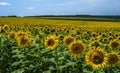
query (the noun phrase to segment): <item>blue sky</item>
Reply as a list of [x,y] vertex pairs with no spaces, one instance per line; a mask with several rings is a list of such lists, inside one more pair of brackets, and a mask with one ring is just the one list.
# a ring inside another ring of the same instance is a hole
[[82,14],[99,15],[120,15],[120,0],[0,0],[0,16],[14,15],[21,16],[38,15],[71,15]]

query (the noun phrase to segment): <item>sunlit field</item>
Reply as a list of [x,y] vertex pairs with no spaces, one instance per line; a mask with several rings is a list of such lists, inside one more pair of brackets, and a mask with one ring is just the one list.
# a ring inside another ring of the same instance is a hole
[[13,18],[7,17],[1,17],[0,20],[0,73],[120,73],[120,22],[106,21],[92,21],[76,20],[72,19],[68,20],[61,19],[39,18],[31,18],[33,17],[27,18],[20,18],[22,17],[17,18],[11,17]]

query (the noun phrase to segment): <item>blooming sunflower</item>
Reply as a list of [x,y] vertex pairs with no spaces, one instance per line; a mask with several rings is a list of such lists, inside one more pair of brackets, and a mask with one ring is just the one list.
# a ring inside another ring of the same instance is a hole
[[74,42],[74,38],[71,36],[66,36],[63,40],[64,43],[66,43],[64,44],[68,46],[69,45],[73,42]]
[[118,39],[116,40],[119,40],[120,42],[120,36],[116,38]]
[[44,39],[44,34],[40,32],[39,34],[39,38],[42,39]]
[[118,48],[120,46],[120,42],[116,40],[112,40],[114,41],[111,41],[109,46],[110,46],[112,50],[113,48],[113,50]]
[[98,48],[96,49],[90,49],[86,55],[85,58],[87,64],[93,67],[94,70],[95,68],[95,70],[100,68],[104,68],[104,67],[107,62],[107,53],[102,49]]
[[19,46],[23,48],[24,47],[28,46],[30,42],[29,38],[25,36],[21,36],[23,37],[18,37],[17,40]]
[[9,39],[15,39],[15,35],[16,37],[15,32],[11,31],[8,36]]
[[96,48],[101,46],[101,42],[100,42],[96,40],[97,41],[90,42],[89,47],[91,47]]
[[0,32],[1,34],[2,27],[0,25]]
[[63,41],[64,37],[61,33],[59,36],[59,39]]
[[120,64],[120,55],[119,57],[118,53],[114,52],[110,53],[108,55],[108,62],[110,66],[110,67],[114,67]]
[[9,26],[8,25],[4,25],[3,28],[3,30],[8,30],[9,28]]
[[112,36],[112,32],[111,31],[107,34],[110,36]]
[[92,37],[96,37],[97,35],[96,31],[95,33],[94,31],[92,34]]
[[53,35],[49,36],[48,37],[46,41],[45,40],[45,45],[48,49],[52,50],[55,49],[56,45],[57,46],[58,41],[56,36],[51,36]]
[[76,58],[80,57],[83,53],[85,49],[85,44],[79,41],[76,41],[72,42],[69,46],[69,50],[72,56]]
[[16,38],[17,38],[21,37],[26,36],[26,32],[25,32],[20,31],[16,33]]

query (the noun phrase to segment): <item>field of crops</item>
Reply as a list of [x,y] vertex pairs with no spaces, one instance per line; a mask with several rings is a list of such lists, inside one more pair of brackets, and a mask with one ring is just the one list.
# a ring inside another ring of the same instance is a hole
[[0,73],[120,73],[120,22],[105,22],[95,21],[65,20],[56,19],[58,20],[51,19],[33,18],[15,18],[1,17],[0,20]]

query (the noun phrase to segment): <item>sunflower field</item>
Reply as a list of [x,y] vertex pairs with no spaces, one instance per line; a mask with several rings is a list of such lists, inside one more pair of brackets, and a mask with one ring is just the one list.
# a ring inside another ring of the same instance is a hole
[[120,22],[106,22],[88,21],[84,21],[64,20],[52,20],[48,19],[30,18],[14,18],[6,17],[4,18],[0,18],[0,73],[120,73]]

